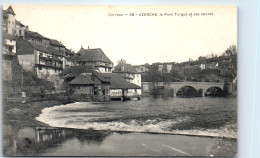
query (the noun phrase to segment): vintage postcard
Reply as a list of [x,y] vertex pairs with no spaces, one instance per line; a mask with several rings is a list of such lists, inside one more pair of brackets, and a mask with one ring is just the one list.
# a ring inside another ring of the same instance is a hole
[[237,117],[237,7],[230,5],[188,5],[115,6],[62,5],[12,5],[2,5],[2,113],[3,117],[2,126],[2,151],[4,156],[193,156],[219,157],[237,156],[237,140],[238,136]]

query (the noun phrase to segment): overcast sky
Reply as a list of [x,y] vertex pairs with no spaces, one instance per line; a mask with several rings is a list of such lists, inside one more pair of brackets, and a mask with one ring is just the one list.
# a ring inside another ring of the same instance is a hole
[[[115,63],[122,58],[131,64],[140,64],[158,62],[179,62],[186,61],[190,58],[194,60],[200,56],[204,56],[212,53],[220,55],[231,45],[237,44],[237,12],[236,7],[232,6],[175,6],[145,6],[147,7],[129,6],[118,7],[110,6],[81,6],[77,5],[69,6],[30,5],[12,5],[13,9],[16,14],[16,19],[29,26],[29,30],[38,32],[43,35],[49,38],[56,39],[64,44],[68,49],[72,49],[76,52],[80,49],[81,45],[85,48],[101,48],[110,59]],[[137,14],[146,12],[159,14],[170,13],[204,13],[213,13],[213,16],[132,16],[110,16],[107,14],[126,14],[133,13]],[[7,9],[8,5],[2,8]]]

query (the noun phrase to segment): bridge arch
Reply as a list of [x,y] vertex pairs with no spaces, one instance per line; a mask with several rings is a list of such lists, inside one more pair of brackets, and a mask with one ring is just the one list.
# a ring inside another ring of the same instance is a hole
[[[220,82],[171,82],[167,83],[159,82],[156,84],[159,86],[163,86],[167,89],[170,89],[174,91],[174,96],[176,96],[178,90],[183,87],[186,86],[190,86],[194,88],[198,91],[198,95],[199,97],[203,97],[206,91],[211,87],[218,87],[223,90],[224,90],[224,83]],[[145,95],[150,95],[151,92],[153,88],[153,83],[151,82],[142,82],[142,90]]]
[[177,90],[176,95],[176,96],[183,97],[195,97],[197,94],[197,89],[192,86],[186,85],[184,86],[183,86]]
[[205,92],[205,96],[225,96],[225,93],[223,89],[217,86],[214,86],[207,88]]

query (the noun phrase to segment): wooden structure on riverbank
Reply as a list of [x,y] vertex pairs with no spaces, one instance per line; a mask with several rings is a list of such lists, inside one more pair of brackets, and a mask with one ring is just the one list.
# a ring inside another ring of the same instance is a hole
[[123,101],[126,100],[137,99],[141,99],[141,87],[135,84],[129,82],[121,75],[117,73],[100,73],[94,68],[90,66],[76,66],[65,69],[60,75],[64,80],[64,86],[69,94],[72,96],[78,96],[77,99],[84,98],[80,101],[100,101],[119,100]]
[[134,99],[140,100],[141,98],[141,87],[135,84],[129,82],[124,79],[120,74],[114,73],[102,73],[102,75],[108,78],[110,78],[110,99],[115,100],[122,100],[120,101],[129,100],[136,100]]

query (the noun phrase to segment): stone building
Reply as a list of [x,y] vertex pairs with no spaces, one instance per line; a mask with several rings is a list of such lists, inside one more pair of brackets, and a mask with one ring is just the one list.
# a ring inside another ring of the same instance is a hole
[[155,63],[158,67],[158,71],[162,73],[170,73],[173,68],[174,63]]
[[82,73],[76,77],[70,82],[68,84],[73,90],[74,92],[72,93],[77,94],[85,94],[93,96],[94,95],[105,96],[109,95],[109,87],[110,81],[99,77],[93,72],[89,72],[91,73]]
[[28,26],[23,25],[21,22],[16,20],[16,36],[19,37],[25,37],[25,32],[28,31]]
[[102,73],[112,73],[113,63],[105,54],[100,48],[92,49],[87,49],[81,48],[75,55],[68,60],[69,63],[70,61],[70,65],[77,66],[82,66],[91,65],[96,68]]
[[59,54],[63,55],[62,56],[62,60],[63,62],[62,67],[65,68],[66,62],[66,53],[65,46],[56,40],[52,39],[50,39],[50,44],[55,50],[59,52]]
[[2,65],[2,80],[5,81],[9,82],[12,81],[13,74],[12,73],[12,65],[13,59],[16,53],[16,40],[14,36],[15,35],[9,34],[5,31],[2,31]]
[[7,34],[7,32],[2,32],[2,38],[3,36],[2,43],[2,54],[15,55],[16,53],[16,38],[12,35]]
[[95,68],[91,65],[86,65],[88,66],[75,66],[67,68],[60,73],[60,78],[64,80],[64,82],[63,87],[68,90],[66,91],[71,91],[75,95],[89,95],[93,97],[98,96],[107,97],[107,95],[110,99],[123,100],[137,98],[135,99],[141,98],[141,87],[129,82],[119,74],[117,73],[100,73],[99,69]]
[[5,72],[3,78],[5,80],[11,81],[12,77],[16,74],[11,74],[11,67],[13,60],[11,59],[17,58],[19,62],[22,66],[25,71],[30,71],[34,73],[37,77],[41,79],[45,79],[48,81],[54,82],[55,87],[59,87],[60,83],[58,75],[64,69],[66,65],[70,66],[67,61],[73,54],[70,50],[66,49],[66,47],[55,39],[50,39],[42,35],[37,32],[29,31],[29,27],[24,25],[20,21],[16,20],[15,13],[12,7],[10,5],[7,10],[3,10],[2,32],[3,36],[2,48],[3,60],[3,72]]
[[143,73],[148,71],[149,70],[147,66],[145,65],[133,65],[134,69],[138,72]]
[[17,57],[19,62],[22,66],[24,70],[34,72],[37,76],[38,78],[45,79],[49,81],[54,82],[55,86],[55,87],[59,85],[60,84],[58,80],[58,75],[63,69],[63,60],[64,56],[53,47],[49,45],[46,45],[35,42],[28,41],[21,39],[20,38],[17,42]]
[[3,19],[2,24],[3,28],[2,26],[3,31],[8,33],[9,35],[13,35],[17,37],[24,37],[25,35],[26,30],[28,30],[28,26],[23,25],[20,21],[17,21],[15,15],[16,17],[16,15],[12,7],[10,5],[7,10],[3,10]]
[[37,32],[30,31],[26,31],[25,34],[25,39],[29,41],[39,43],[39,44],[50,45],[50,40]]
[[62,71],[60,75],[60,78],[64,80],[62,87],[64,89],[74,97],[80,97],[79,101],[85,100],[89,98],[90,100],[90,98],[95,101],[109,101],[109,97],[110,79],[102,75],[97,68],[93,68],[93,66],[89,65],[85,66],[75,66],[67,68]]
[[12,7],[10,5],[7,10],[3,10],[3,18],[2,25],[3,31],[7,32],[10,35],[15,35],[16,33],[16,20],[15,15],[16,15]]
[[141,86],[141,73],[135,70],[135,69],[131,64],[123,63],[125,62],[122,62],[118,63],[114,68],[114,69],[113,73],[117,73],[121,75],[123,77],[128,81],[131,83],[135,84],[139,86]]
[[66,85],[78,76],[83,73],[92,73],[94,71],[100,71],[97,69],[93,68],[93,66],[92,65],[89,65],[85,66],[74,66],[65,68],[59,75],[60,79],[64,80],[62,89],[67,89],[68,87],[68,85]]

